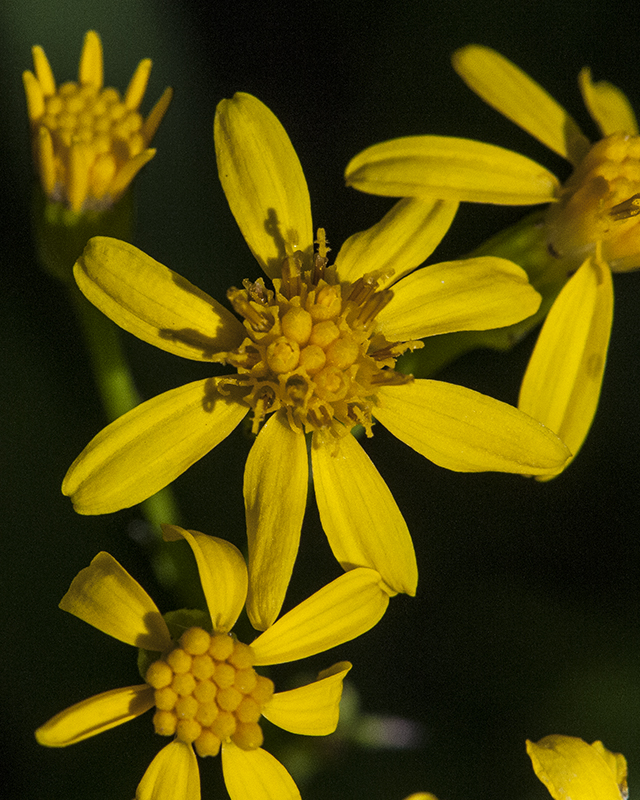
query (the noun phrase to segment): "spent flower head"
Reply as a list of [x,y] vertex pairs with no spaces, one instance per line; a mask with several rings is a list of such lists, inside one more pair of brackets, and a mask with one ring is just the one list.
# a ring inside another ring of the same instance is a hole
[[241,553],[231,544],[216,537],[165,525],[165,539],[186,539],[195,555],[209,614],[194,612],[175,612],[165,620],[147,593],[110,554],[102,552],[74,580],[59,606],[116,639],[141,649],[139,661],[145,683],[95,695],[59,713],[36,731],[37,741],[48,747],[65,747],[112,728],[155,708],[153,723],[156,733],[173,738],[151,762],[136,791],[137,800],[193,800],[200,796],[200,778],[194,750],[202,757],[221,754],[225,782],[232,800],[299,798],[297,787],[286,769],[262,747],[261,716],[289,732],[305,735],[328,735],[336,729],[343,680],[352,665],[342,661],[321,673],[315,682],[287,691],[274,693],[274,683],[254,668],[284,663],[315,655],[359,636],[377,623],[387,608],[390,597],[378,572],[362,568],[344,574],[287,613],[249,645],[240,642],[231,632],[245,603],[248,583],[247,569]]
[[393,369],[398,355],[421,344],[415,340],[438,333],[507,325],[536,311],[540,300],[521,269],[501,258],[478,258],[415,269],[433,250],[449,227],[457,206],[453,202],[413,200],[398,202],[376,226],[347,240],[331,265],[324,229],[314,238],[307,185],[294,148],[277,118],[254,96],[240,94],[219,104],[214,125],[219,173],[229,204],[250,248],[268,278],[247,279],[227,296],[242,321],[189,282],[128,244],[107,238],[92,238],[75,268],[76,282],[86,297],[126,330],[168,352],[188,358],[231,365],[235,373],[197,381],[145,402],[98,434],[71,466],[62,487],[81,514],[107,513],[139,502],[170,482],[221,441],[252,411],[255,439],[245,467],[244,490],[249,546],[249,614],[255,627],[268,627],[279,612],[295,561],[307,497],[309,474],[306,434],[310,435],[313,484],[321,521],[335,556],[345,569],[361,566],[376,568],[393,592],[416,593],[417,569],[409,531],[389,489],[350,430],[360,424],[371,437],[374,418],[411,447],[443,467],[460,471],[498,471],[541,474],[558,469],[569,455],[563,444],[547,429],[510,406],[464,388],[437,381],[416,380]]
[[571,116],[545,90],[510,61],[488,47],[471,44],[453,54],[454,67],[473,92],[572,164],[573,172],[564,184],[545,168],[514,152],[472,140],[430,136],[407,137],[372,146],[355,157],[347,168],[347,182],[362,191],[400,197],[438,197],[475,202],[520,205],[550,203],[539,224],[539,234],[546,246],[545,261],[543,280],[555,287],[554,294],[563,286],[547,318],[527,370],[520,393],[519,408],[553,429],[576,455],[586,437],[596,411],[605,366],[613,314],[612,271],[628,271],[640,267],[640,140],[637,123],[628,99],[619,89],[606,81],[593,82],[588,67],[580,71],[579,84],[586,107],[604,137],[592,145]]
[[32,140],[34,161],[45,196],[51,201],[62,204],[73,212],[108,209],[121,197],[141,168],[154,157],[155,151],[149,145],[170,103],[172,92],[168,87],[145,120],[139,111],[152,66],[150,58],[140,62],[123,97],[115,88],[103,86],[103,57],[101,39],[94,30],[86,34],[81,55],[77,82],[67,82],[57,86],[52,70],[42,47],[33,47],[34,72],[25,71],[23,75]]

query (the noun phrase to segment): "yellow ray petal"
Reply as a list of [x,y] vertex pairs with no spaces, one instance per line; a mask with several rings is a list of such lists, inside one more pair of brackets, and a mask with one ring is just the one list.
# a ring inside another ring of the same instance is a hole
[[256,750],[243,750],[231,742],[222,744],[222,764],[225,783],[231,800],[300,800],[300,793],[295,783],[283,765],[269,753],[261,748]]
[[80,60],[78,79],[80,84],[88,85],[92,85],[98,90],[102,89],[103,81],[103,55],[101,39],[95,31],[91,30],[86,33]]
[[568,112],[551,97],[542,87],[510,61],[492,49],[478,45],[468,45],[455,52],[452,59],[454,68],[467,85],[487,103],[557,153],[575,165],[583,158],[589,148],[589,142]]
[[377,283],[381,289],[397,281],[428,258],[447,232],[458,208],[458,203],[451,201],[409,198],[401,200],[395,204],[380,222],[367,230],[351,236],[342,246],[336,258],[335,264],[341,280],[353,282],[367,273],[378,271],[384,273]]
[[32,52],[35,74],[42,90],[44,97],[53,96],[56,92],[56,84],[52,69],[44,51],[41,46],[33,46]]
[[597,749],[578,738],[558,735],[544,737],[537,744],[527,740],[527,752],[530,756],[535,773],[548,789],[554,800],[621,800],[621,795],[616,778],[605,760]]
[[469,389],[439,381],[416,380],[411,384],[381,388],[378,393],[379,404],[374,411],[375,417],[398,438],[438,465],[456,471],[467,472],[490,471],[509,472],[528,475],[546,474],[562,468],[571,454],[554,433],[535,420],[509,405]]
[[194,360],[215,361],[217,353],[237,347],[244,337],[244,330],[241,324],[228,310],[188,281],[128,243],[108,237],[93,237],[73,269],[78,286],[88,299],[121,327],[143,340],[171,353]]
[[272,723],[290,732],[303,735],[328,735],[335,731],[339,720],[340,704],[344,679],[352,666],[349,662],[341,662],[325,672],[317,681],[289,691],[276,693],[263,709],[263,715]]
[[377,315],[377,328],[391,341],[406,341],[433,335],[464,330],[486,330],[510,325],[534,314],[540,305],[541,297],[530,285],[525,271],[512,262],[500,258],[481,257],[427,266],[409,275],[393,286],[393,298]]
[[586,437],[597,408],[606,360],[613,315],[613,286],[609,267],[595,257],[589,257],[563,288],[547,316],[527,368],[520,392],[518,407],[557,433],[575,457]]
[[308,657],[337,646],[358,636],[372,628],[381,618],[386,610],[389,600],[389,592],[376,570],[357,568],[342,575],[318,591],[283,616],[252,643],[257,665],[279,664]]
[[32,72],[27,70],[23,72],[23,83],[26,96],[29,121],[32,123],[40,119],[44,114],[45,108],[44,97],[41,85]]
[[617,132],[638,135],[638,128],[635,114],[627,97],[618,87],[606,81],[592,82],[590,68],[584,67],[579,74],[579,86],[586,106],[592,118],[596,123],[604,137]]
[[251,449],[246,464],[244,478],[244,492],[248,541],[250,586],[247,601],[247,612],[254,628],[264,630],[272,624],[280,612],[298,551],[301,528],[306,505],[309,469],[306,444],[304,434],[291,428],[287,421],[285,412],[281,411],[271,416],[260,432]]
[[154,690],[146,684],[112,690],[89,698],[57,714],[35,732],[36,739],[40,744],[50,747],[64,747],[81,741],[124,723],[144,713],[154,706]]
[[312,459],[315,493],[321,521],[334,555],[345,570],[356,566],[371,567],[378,571],[392,592],[415,594],[418,576],[414,549],[407,526],[387,485],[355,437],[347,435],[335,443],[322,444],[315,436],[312,447]]
[[313,236],[309,193],[300,162],[285,130],[272,112],[256,98],[246,93],[236,93],[233,98],[221,101],[217,108],[214,125],[214,136],[219,176],[232,212],[252,252],[265,272],[271,277],[279,276],[284,258],[296,249],[311,255],[313,247]]
[[234,625],[244,605],[247,593],[248,578],[246,564],[240,551],[228,541],[199,532],[187,530],[173,525],[162,525],[163,534],[165,541],[173,541],[183,538],[187,541],[195,556],[199,574],[213,626],[214,632],[229,632]]
[[176,740],[165,747],[157,754],[147,769],[136,791],[136,800],[199,800],[201,795],[199,770],[196,757],[192,746]]
[[152,60],[147,58],[140,61],[131,79],[126,91],[124,98],[124,103],[127,109],[132,110],[137,110],[141,103],[146,90],[152,66]]
[[173,389],[138,406],[109,425],[92,440],[71,466],[63,482],[62,492],[71,498],[78,514],[103,514],[131,506],[145,499],[167,485],[228,436],[247,413],[248,407],[217,391],[214,379],[204,379]]
[[621,753],[614,753],[606,749],[601,741],[594,741],[591,746],[600,754],[607,764],[624,798],[628,795],[627,779],[628,771],[626,759]]
[[143,124],[140,132],[144,142],[147,146],[153,138],[169,106],[173,96],[173,88],[167,87],[148,115]]
[[437,197],[449,200],[515,205],[539,204],[554,200],[558,195],[559,183],[553,174],[535,162],[517,153],[492,145],[467,139],[433,136],[411,136],[397,139],[371,146],[356,156],[347,166],[346,183],[363,192],[394,197]]
[[110,636],[136,647],[150,650],[163,651],[171,645],[171,638],[166,624],[156,605],[139,583],[108,553],[102,551],[92,561],[90,566],[80,571],[59,604],[60,608],[74,615]]

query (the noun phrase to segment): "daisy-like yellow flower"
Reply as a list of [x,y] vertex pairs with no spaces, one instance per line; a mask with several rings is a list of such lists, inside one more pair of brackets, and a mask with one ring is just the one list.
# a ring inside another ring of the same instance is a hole
[[613,312],[612,272],[640,268],[640,140],[636,119],[627,98],[616,86],[604,81],[594,83],[587,67],[580,72],[579,84],[586,107],[604,138],[592,145],[569,114],[544,89],[503,56],[484,46],[470,45],[454,53],[453,66],[469,86],[488,103],[572,164],[573,172],[563,186],[548,170],[516,153],[472,140],[427,136],[408,137],[376,145],[362,152],[347,166],[347,183],[363,191],[396,197],[435,197],[476,202],[519,205],[550,202],[541,231],[555,278],[550,282],[563,286],[545,322],[527,370],[520,393],[519,408],[556,431],[575,456],[586,437],[596,410],[605,366]]
[[172,526],[164,526],[165,540],[186,539],[195,555],[210,617],[204,626],[180,627],[179,611],[171,623],[180,630],[177,640],[172,639],[167,623],[147,593],[110,554],[102,552],[74,580],[59,606],[116,639],[144,650],[139,663],[144,666],[144,684],[108,691],[81,702],[56,715],[35,732],[38,742],[48,747],[65,747],[122,724],[155,707],[153,722],[156,733],[173,738],[154,758],[137,789],[137,800],[193,800],[201,795],[196,756],[221,755],[225,783],[232,800],[293,800],[301,795],[287,770],[262,747],[261,716],[289,732],[306,735],[328,735],[336,729],[343,680],[352,665],[344,661],[321,673],[317,681],[295,689],[273,694],[273,681],[257,673],[254,667],[285,663],[311,656],[353,639],[373,627],[385,613],[390,598],[377,571],[361,568],[347,572],[288,612],[247,646],[230,633],[245,603],[248,581],[246,564],[238,549],[224,540]]
[[628,796],[626,760],[622,754],[609,752],[599,740],[590,745],[580,738],[558,735],[550,735],[535,743],[527,740],[527,750],[537,777],[544,783],[554,800],[627,800]]
[[45,196],[51,201],[61,203],[74,212],[108,209],[122,196],[139,170],[154,157],[155,151],[149,145],[170,103],[172,91],[167,88],[147,118],[143,119],[139,110],[146,88],[152,64],[150,58],[140,61],[123,98],[115,88],[103,87],[103,57],[101,40],[94,30],[85,35],[77,82],[67,82],[57,87],[52,70],[42,47],[33,47],[34,72],[25,71],[23,75],[32,140],[34,160]]
[[132,246],[113,239],[92,238],[75,268],[76,282],[86,297],[120,326],[164,350],[191,359],[230,364],[238,373],[197,381],[154,398],[117,420],[94,438],[70,468],[62,487],[80,513],[103,514],[137,503],[169,483],[222,440],[252,411],[255,440],[246,464],[244,488],[249,548],[249,615],[256,628],[268,628],[279,612],[295,561],[307,497],[308,465],[306,434],[310,434],[313,483],[321,520],[334,554],[345,569],[361,566],[377,569],[393,592],[415,593],[417,581],[415,555],[406,524],[385,482],[350,431],[358,424],[371,436],[374,417],[405,443],[443,467],[461,471],[501,471],[540,475],[561,468],[569,453],[553,433],[514,408],[468,389],[435,381],[415,380],[394,370],[395,359],[422,337],[444,332],[505,326],[534,312],[540,301],[521,269],[504,259],[484,258],[432,265],[409,274],[431,253],[449,227],[457,205],[449,201],[400,201],[376,226],[347,240],[330,267],[324,230],[319,230],[314,254],[309,194],[302,169],[288,136],[275,116],[254,96],[239,94],[219,104],[215,120],[215,141],[219,173],[229,204],[250,248],[274,288],[257,278],[229,291],[228,298],[243,322],[198,288]]

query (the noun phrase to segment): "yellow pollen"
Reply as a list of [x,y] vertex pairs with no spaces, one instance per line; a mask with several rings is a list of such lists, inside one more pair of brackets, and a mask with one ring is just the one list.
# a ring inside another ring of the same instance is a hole
[[257,674],[253,668],[254,657],[252,648],[225,634],[212,635],[197,627],[185,631],[174,649],[148,667],[145,679],[155,691],[156,712],[154,716],[154,728],[160,735],[173,736],[186,743],[192,743],[200,756],[215,755],[219,752],[221,743],[230,740],[243,749],[255,749],[261,746],[263,739],[259,723],[263,707],[273,696],[273,682]]
[[375,327],[376,314],[393,298],[392,290],[377,286],[389,276],[381,272],[366,274],[352,283],[341,282],[335,268],[328,265],[325,230],[319,229],[317,238],[318,252],[312,256],[290,249],[282,265],[281,277],[273,279],[273,290],[266,288],[263,281],[243,281],[243,289],[232,288],[227,295],[235,311],[244,318],[246,338],[236,350],[225,354],[225,361],[238,369],[238,377],[224,379],[226,385],[235,385],[245,390],[244,399],[254,410],[252,432],[257,434],[267,414],[283,409],[292,430],[308,433],[318,429],[338,437],[346,434],[357,424],[363,425],[368,436],[372,434],[375,396],[381,385],[407,383],[413,378],[394,371],[395,361],[404,351],[422,346],[416,342],[389,342]]

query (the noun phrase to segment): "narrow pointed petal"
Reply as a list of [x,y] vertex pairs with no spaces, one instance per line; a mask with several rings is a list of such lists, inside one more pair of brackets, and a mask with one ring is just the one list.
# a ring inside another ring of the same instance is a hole
[[276,693],[263,709],[263,715],[272,723],[292,733],[303,735],[327,735],[334,732],[338,724],[343,682],[352,665],[346,661],[335,665],[316,681],[289,691]]
[[436,197],[449,200],[515,205],[527,205],[549,202],[558,197],[559,183],[553,174],[535,162],[517,153],[492,145],[467,139],[433,136],[414,136],[401,138],[371,146],[352,159],[346,170],[346,183],[363,192],[394,197]]
[[102,89],[103,81],[103,53],[101,40],[98,34],[94,31],[90,29],[85,36],[80,61],[78,79],[79,83],[85,85],[92,85],[98,90]]
[[604,137],[617,132],[638,136],[638,125],[633,109],[626,95],[616,86],[606,81],[592,82],[590,68],[584,67],[579,74],[579,86],[586,106],[592,118],[596,123]]
[[166,624],[158,608],[144,589],[109,553],[101,552],[92,561],[90,566],[80,571],[59,604],[60,608],[74,615],[110,636],[131,645],[148,650],[163,651],[171,645],[171,638]]
[[575,165],[583,158],[591,145],[569,113],[559,104],[536,82],[506,58],[490,48],[478,45],[468,45],[455,52],[452,59],[454,68],[467,85],[488,104],[554,151]]
[[140,61],[131,79],[126,91],[124,98],[124,103],[127,109],[132,110],[137,110],[141,103],[147,87],[152,65],[151,59],[147,58]]
[[44,96],[41,84],[32,72],[27,70],[23,72],[23,82],[27,103],[27,110],[30,123],[34,123],[44,115],[45,107]]
[[79,288],[92,303],[121,327],[143,340],[171,353],[194,360],[215,361],[219,352],[236,348],[244,337],[244,329],[237,319],[214,299],[194,286],[188,281],[126,242],[107,237],[92,237],[74,268],[74,274]]
[[183,538],[187,541],[195,556],[203,590],[215,632],[229,632],[237,620],[246,600],[248,580],[246,564],[240,551],[228,541],[199,532],[187,530],[173,525],[162,525],[163,534],[165,541],[173,541]]
[[243,750],[231,742],[222,744],[222,765],[225,784],[231,800],[282,800],[300,800],[300,793],[294,781],[283,765],[269,753],[261,748],[254,750]]
[[257,665],[267,665],[284,663],[305,658],[332,648],[351,640],[372,628],[383,616],[388,605],[390,593],[380,576],[374,569],[356,568],[342,575],[315,593],[283,616],[252,643]]
[[141,135],[146,145],[150,143],[154,136],[171,102],[173,95],[173,91],[171,87],[167,87],[152,109],[142,126],[141,131]]
[[196,757],[192,746],[176,740],[165,747],[157,754],[147,769],[136,791],[136,800],[200,800],[201,795],[199,770]]
[[606,264],[591,256],[578,270],[565,285],[555,301],[541,330],[522,383],[518,406],[522,411],[538,420],[559,435],[575,457],[587,435],[597,408],[606,360],[613,315],[613,288],[610,269]]
[[462,330],[486,330],[503,327],[520,321],[534,314],[540,305],[541,297],[529,283],[526,272],[515,264],[502,258],[481,257],[427,266],[409,275],[393,286],[393,298],[377,315],[377,328],[391,341],[403,341]]
[[35,74],[42,90],[44,97],[53,96],[56,92],[56,84],[52,69],[44,51],[41,46],[36,45],[32,49],[32,54],[34,65]]
[[59,713],[38,729],[35,733],[37,741],[42,745],[50,747],[65,747],[79,742],[122,724],[144,713],[154,706],[154,690],[146,684],[112,690],[89,698]]
[[378,571],[392,592],[415,595],[418,576],[413,543],[404,519],[387,485],[355,437],[349,434],[335,443],[323,444],[315,439],[312,448],[312,461],[316,498],[322,524],[334,554],[344,569],[350,569],[355,566],[370,567]]
[[354,282],[367,273],[380,272],[382,276],[378,280],[379,289],[394,283],[425,261],[433,252],[449,229],[458,208],[458,202],[433,199],[419,199],[409,198],[398,201],[383,218],[380,222],[367,230],[351,236],[342,246],[336,258],[335,264],[341,281]]
[[616,777],[605,760],[597,749],[578,738],[558,735],[550,735],[535,743],[527,741],[527,752],[531,759],[534,770],[537,776],[547,788],[554,800],[621,800],[622,795]]
[[219,176],[231,210],[255,258],[269,277],[279,276],[283,260],[296,249],[310,255],[313,248],[313,237],[310,202],[307,184],[297,155],[285,130],[274,114],[256,98],[246,93],[236,93],[233,98],[221,101],[217,108],[214,124],[214,136]]
[[270,417],[257,436],[247,459],[244,477],[244,491],[248,544],[250,586],[247,601],[247,613],[254,628],[264,630],[273,624],[280,611],[288,587],[299,546],[300,534],[306,505],[309,473],[307,449],[304,434],[291,428],[284,412],[278,412]]
[[165,487],[230,434],[246,414],[249,407],[216,390],[216,379],[203,379],[169,391],[141,404],[106,427],[87,446],[70,467],[62,486],[63,494],[70,496],[77,512],[83,514],[104,514],[135,505]]
[[536,420],[509,405],[482,394],[460,386],[432,380],[416,380],[411,384],[381,388],[377,395],[379,403],[374,412],[376,419],[402,441],[441,467],[460,472],[497,471],[528,475],[550,474],[561,469],[571,453],[554,433]]

